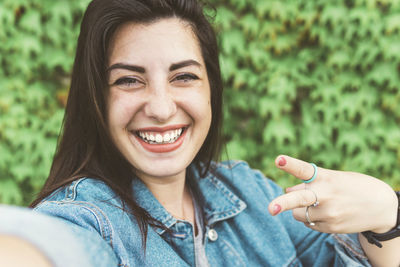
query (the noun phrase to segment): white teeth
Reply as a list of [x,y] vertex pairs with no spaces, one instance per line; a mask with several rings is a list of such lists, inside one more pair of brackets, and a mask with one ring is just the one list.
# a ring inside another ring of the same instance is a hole
[[145,142],[152,144],[159,144],[172,143],[176,141],[179,138],[183,131],[182,127],[181,129],[177,129],[175,130],[169,131],[164,134],[163,135],[158,133],[154,135],[154,134],[147,132],[138,132],[138,136],[142,138]]
[[163,138],[163,142],[169,142],[170,140],[170,136],[167,132],[167,134],[165,134]]
[[154,140],[158,143],[159,143],[163,142],[163,138],[161,134],[157,134],[156,136],[156,140]]

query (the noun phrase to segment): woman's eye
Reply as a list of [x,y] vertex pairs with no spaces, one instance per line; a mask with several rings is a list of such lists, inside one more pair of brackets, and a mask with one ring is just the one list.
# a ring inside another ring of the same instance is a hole
[[186,73],[187,74],[182,74],[175,77],[174,80],[182,82],[188,82],[194,80],[198,80],[199,78],[195,75],[194,74],[190,74]]
[[142,81],[141,83],[138,79],[130,77],[122,77],[124,78],[117,79],[114,83],[114,85],[130,88],[133,87],[137,87],[142,85]]

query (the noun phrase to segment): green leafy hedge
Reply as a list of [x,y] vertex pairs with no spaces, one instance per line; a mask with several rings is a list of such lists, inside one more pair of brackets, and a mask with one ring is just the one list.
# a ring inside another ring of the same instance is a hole
[[229,0],[225,1],[214,1],[218,7],[217,24],[222,52],[221,58],[226,88],[225,95],[225,128],[229,157],[245,159],[284,186],[290,186],[296,181],[274,167],[274,158],[282,153],[313,162],[326,168],[359,171],[381,178],[400,190],[400,45],[400,1],[377,1],[373,0],[357,1],[348,0],[340,1],[264,1]]
[[18,204],[28,204],[40,188],[48,174],[63,116],[63,108],[65,103],[81,18],[88,1],[46,0],[2,0],[0,4],[0,60],[1,64],[0,73],[0,202]]
[[[274,158],[282,153],[314,162],[323,167],[364,172],[382,179],[400,190],[400,80],[400,1],[366,0],[318,1],[212,0],[217,9],[215,20],[222,52],[221,59],[225,88],[225,136],[227,143],[226,157],[244,159],[283,186],[291,185],[296,181],[274,167]],[[0,203],[28,204],[43,183],[49,169],[63,115],[80,21],[89,0],[2,0],[0,7]]]

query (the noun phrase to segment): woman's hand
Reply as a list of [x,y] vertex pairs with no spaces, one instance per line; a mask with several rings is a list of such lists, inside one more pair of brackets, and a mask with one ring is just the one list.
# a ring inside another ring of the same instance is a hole
[[[317,167],[317,178],[309,183],[302,183],[286,189],[286,193],[278,197],[271,202],[268,208],[271,214],[275,215],[287,210],[293,210],[293,215],[296,220],[303,222],[307,226],[317,231],[331,233],[352,233],[365,231],[369,230],[378,233],[383,233],[388,231],[394,227],[396,223],[398,202],[397,197],[392,188],[388,185],[380,180],[370,176],[359,173],[330,170]],[[309,163],[288,156],[280,155],[275,161],[276,166],[286,172],[302,180],[309,180],[314,174],[314,167]],[[306,209],[309,205],[308,216],[309,221],[307,221],[306,214]],[[311,206],[317,201],[319,202],[317,206]],[[312,226],[309,222],[316,223]]]

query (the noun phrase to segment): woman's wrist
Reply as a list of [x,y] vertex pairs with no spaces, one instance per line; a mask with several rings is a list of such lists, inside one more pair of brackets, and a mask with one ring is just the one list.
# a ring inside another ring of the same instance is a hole
[[380,234],[388,232],[395,228],[399,222],[398,218],[399,216],[399,193],[394,191],[391,188],[391,199],[390,204],[386,205],[388,206],[383,206],[382,209],[387,212],[388,216],[387,215],[387,220],[385,220],[384,225],[378,228],[372,229],[370,231],[377,234]]
[[360,233],[367,239],[369,243],[373,244],[381,248],[382,246],[383,245],[379,242],[381,241],[385,241],[390,240],[396,238],[400,236],[400,192],[395,192],[396,198],[396,211],[393,213],[396,215],[395,220],[394,226],[389,229],[385,228],[376,230],[367,231]]

